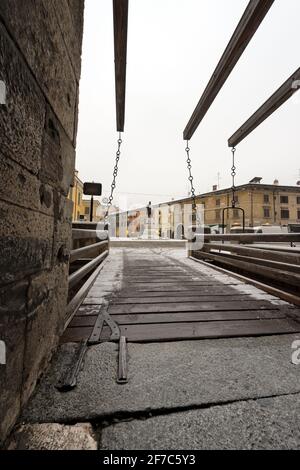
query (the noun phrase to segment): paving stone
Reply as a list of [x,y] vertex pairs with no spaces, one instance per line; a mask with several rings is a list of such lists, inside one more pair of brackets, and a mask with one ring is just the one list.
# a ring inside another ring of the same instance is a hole
[[101,439],[101,450],[191,450],[300,450],[300,444],[300,394],[281,397],[246,401],[220,406],[214,406],[209,408],[176,413],[140,420],[135,419],[130,422],[122,422],[108,427],[102,430]]
[[299,367],[292,364],[291,359],[293,341],[300,337],[295,334],[269,337],[176,342],[170,343],[136,344],[128,344],[129,367],[128,384],[120,385],[116,383],[118,348],[117,344],[105,343],[89,348],[85,358],[84,366],[78,377],[78,386],[73,390],[64,394],[57,391],[55,385],[64,369],[62,364],[64,353],[62,349],[49,373],[42,381],[24,414],[27,421],[40,422],[63,422],[70,420],[87,420],[137,412],[166,409],[175,409],[224,402],[300,392]]
[[91,425],[87,423],[77,424],[73,426],[63,425],[52,423],[50,424],[37,424],[21,426],[14,434],[9,447],[10,450],[97,450],[97,441]]

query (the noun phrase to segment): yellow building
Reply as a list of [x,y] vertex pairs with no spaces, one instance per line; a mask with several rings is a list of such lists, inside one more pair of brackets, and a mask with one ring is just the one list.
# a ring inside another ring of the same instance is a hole
[[[80,179],[78,175],[78,171],[75,171],[74,178],[73,187],[70,188],[69,195],[68,197],[73,201],[73,206],[72,219],[75,223],[75,221],[90,221],[90,199],[83,199],[84,194],[83,191],[84,183]],[[93,221],[97,222],[102,220],[103,216],[104,208],[101,212],[102,207],[100,201],[94,198],[93,215]]]
[[69,197],[73,202],[73,207],[72,220],[75,221],[79,221],[82,214],[84,214],[85,208],[83,201],[83,183],[78,176],[78,171],[75,170],[74,178],[73,187],[71,187],[69,193]]
[[[103,211],[101,211],[102,206],[99,200],[94,199],[93,204],[93,220],[94,222],[98,222],[103,219]],[[83,199],[82,201],[83,211],[80,215],[80,220],[86,221],[90,221],[90,212],[91,200],[89,199]]]
[[[246,226],[253,227],[269,224],[269,225],[286,226],[290,224],[300,224],[300,187],[296,186],[281,186],[277,184],[267,185],[259,183],[259,178],[254,178],[253,182],[237,187],[235,193],[236,209],[228,211],[225,217],[225,225],[229,228],[233,225],[242,224],[242,212],[237,208],[243,208],[245,212],[245,222]],[[232,200],[232,190],[230,188],[222,190],[216,191],[198,196],[197,201],[205,205],[205,223],[208,225],[220,225],[222,222],[222,214],[225,207],[231,206]]]

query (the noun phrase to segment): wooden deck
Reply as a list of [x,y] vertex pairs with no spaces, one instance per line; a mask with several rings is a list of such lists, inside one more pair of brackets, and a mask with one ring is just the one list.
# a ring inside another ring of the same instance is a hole
[[[123,249],[123,264],[122,283],[119,289],[111,294],[104,303],[101,295],[97,295],[97,286],[93,287],[88,297],[71,322],[62,339],[62,342],[89,340],[96,325],[96,336],[99,341],[117,340],[117,336],[111,337],[112,330],[105,319],[110,319],[112,325],[118,326],[121,336],[125,336],[129,342],[153,342],[213,338],[273,335],[300,332],[300,309],[262,293],[258,298],[238,288],[241,282],[227,276],[221,276],[211,268],[199,269],[196,262],[183,263],[175,258],[154,250],[129,250]],[[101,272],[96,285],[101,286]]]

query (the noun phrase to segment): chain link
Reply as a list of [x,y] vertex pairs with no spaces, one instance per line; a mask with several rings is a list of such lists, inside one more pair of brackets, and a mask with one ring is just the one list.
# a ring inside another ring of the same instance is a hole
[[187,139],[186,144],[186,149],[185,149],[187,156],[187,166],[189,175],[188,178],[189,182],[190,182],[192,202],[192,214],[193,222],[198,220],[197,213],[197,208],[195,190],[193,181],[194,179],[192,173],[192,164],[191,160],[190,155],[189,141]]
[[115,164],[113,172],[113,180],[112,180],[110,196],[109,196],[106,208],[105,219],[105,224],[107,224],[108,218],[109,210],[112,204],[113,198],[113,194],[116,187],[116,180],[118,173],[118,166],[120,158],[121,152],[120,150],[121,148],[122,141],[121,136],[121,132],[119,132],[119,137],[117,142],[118,144],[118,148],[116,152],[116,157]]
[[232,182],[232,208],[234,208],[236,207],[235,190],[236,192],[235,181],[236,172],[235,159],[235,155],[236,149],[234,146],[232,149],[232,166],[231,170]]

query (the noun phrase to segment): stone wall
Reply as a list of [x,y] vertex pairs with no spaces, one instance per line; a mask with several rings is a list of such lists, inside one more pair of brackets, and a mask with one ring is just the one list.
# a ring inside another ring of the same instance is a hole
[[74,174],[75,152],[83,22],[84,0],[0,0],[0,82],[5,84],[6,94],[5,103],[0,102],[0,340],[6,344],[6,365],[0,364],[0,444],[4,440],[34,389],[37,379],[47,364],[56,347],[63,327],[67,295],[68,257],[70,246],[72,207],[67,195]]

